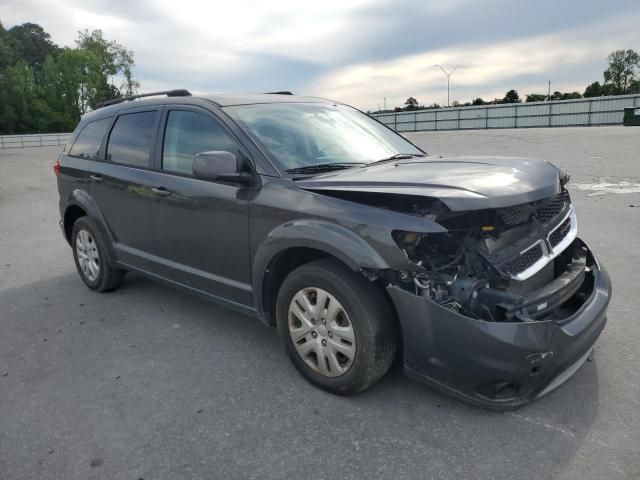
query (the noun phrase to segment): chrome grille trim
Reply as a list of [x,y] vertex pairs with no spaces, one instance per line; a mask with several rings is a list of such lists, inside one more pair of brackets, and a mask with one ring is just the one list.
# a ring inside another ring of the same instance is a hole
[[577,236],[577,231],[578,227],[577,222],[577,218],[574,206],[572,204],[569,211],[567,214],[555,229],[551,231],[547,237],[547,241],[550,246],[550,237],[554,232],[562,227],[566,219],[570,217],[571,223],[569,231],[565,236],[556,246],[552,248],[551,253],[553,253],[555,257],[561,253],[574,241]]
[[566,207],[570,202],[569,193],[565,190],[542,205],[543,206],[538,207],[535,213],[538,219],[545,225],[551,223]]
[[[574,241],[577,236],[577,219],[574,206],[572,204],[569,210],[566,214],[554,229],[550,231],[545,240],[539,240],[519,253],[521,255],[537,245],[541,244],[543,255],[540,259],[528,268],[516,274],[510,274],[512,279],[520,281],[528,279],[537,273],[560,254]],[[554,247],[551,244],[550,237],[555,231],[561,228],[567,219],[570,219],[571,223],[569,231],[559,243]]]
[[[505,262],[501,266],[502,269],[511,276],[515,275],[531,267],[544,256],[546,251],[543,240],[538,240],[538,241]],[[534,258],[528,258],[532,256]],[[523,268],[522,265],[526,265]]]

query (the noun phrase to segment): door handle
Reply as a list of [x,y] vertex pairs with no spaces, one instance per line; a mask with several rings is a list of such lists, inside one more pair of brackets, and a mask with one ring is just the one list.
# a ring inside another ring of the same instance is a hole
[[100,183],[104,181],[103,177],[102,177],[99,175],[90,175],[90,177],[89,177],[93,182]]
[[156,194],[160,196],[165,197],[169,196],[173,193],[163,187],[153,187],[155,188],[151,188],[151,191]]

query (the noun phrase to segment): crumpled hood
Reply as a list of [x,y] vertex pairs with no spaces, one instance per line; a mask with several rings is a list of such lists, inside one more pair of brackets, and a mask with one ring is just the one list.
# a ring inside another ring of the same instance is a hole
[[559,170],[548,162],[539,159],[500,157],[475,157],[429,157],[379,164],[368,167],[347,169],[317,176],[295,182],[300,188],[312,191],[352,191],[425,196],[439,199],[454,211],[508,207],[550,197],[560,192]]

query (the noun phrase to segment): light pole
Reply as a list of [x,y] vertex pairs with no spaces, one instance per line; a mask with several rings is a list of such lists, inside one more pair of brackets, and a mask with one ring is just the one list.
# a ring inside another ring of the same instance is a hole
[[435,64],[435,66],[440,68],[447,78],[447,107],[450,107],[450,78],[452,74],[453,74],[458,67],[455,67],[449,72],[444,68],[440,65]]

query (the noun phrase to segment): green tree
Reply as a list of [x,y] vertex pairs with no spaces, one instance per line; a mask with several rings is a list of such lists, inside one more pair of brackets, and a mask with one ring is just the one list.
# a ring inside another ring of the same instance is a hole
[[600,82],[596,81],[586,87],[583,95],[585,98],[594,97],[599,97],[607,94],[607,88],[600,84]]
[[0,133],[20,133],[58,131],[69,131],[75,127],[81,115],[96,107],[100,102],[135,92],[140,86],[133,73],[134,62],[133,53],[115,41],[106,39],[100,30],[78,32],[77,47],[60,49],[52,42],[49,34],[39,25],[29,22],[6,30],[0,22]]
[[501,103],[519,103],[522,101],[521,100],[516,90],[512,89],[507,92]]
[[578,92],[574,91],[574,92],[563,93],[563,99],[567,100],[568,99],[578,99],[582,98],[582,95]]
[[41,26],[33,23],[26,23],[12,27],[8,32],[13,42],[16,57],[36,70],[41,68],[47,56],[53,54],[57,51],[58,47],[51,41],[50,36]]
[[46,97],[51,99],[55,111],[60,113],[64,123],[71,124],[77,123],[82,115],[90,110],[90,105],[95,97],[95,85],[96,78],[95,71],[97,62],[94,56],[89,52],[78,49],[65,48],[56,58],[48,57],[43,68]]
[[50,114],[50,110],[43,98],[43,93],[36,80],[34,69],[28,64],[22,60],[4,70],[0,83],[0,131],[5,131],[11,133],[27,133],[48,131],[48,121]]
[[544,101],[547,99],[547,95],[541,94],[530,94],[526,95],[526,102],[537,102]]
[[559,91],[555,91],[551,97],[551,100],[560,100],[577,99],[582,98],[582,95],[578,92],[566,92],[564,93]]
[[472,105],[477,106],[481,105],[485,105],[486,104],[484,100],[483,99],[479,97],[472,101]]
[[1,76],[2,70],[14,63],[15,55],[14,49],[13,42],[10,35],[4,28],[0,21],[0,74]]
[[608,57],[609,66],[604,72],[605,85],[610,87],[611,92],[616,95],[628,93],[629,88],[636,79],[637,74],[640,69],[640,55],[632,49],[626,50],[617,50],[611,53]]
[[[91,108],[95,108],[96,104],[121,96],[121,92],[126,95],[134,94],[140,85],[133,75],[134,60],[132,51],[128,50],[115,41],[105,39],[101,30],[81,30],[76,44],[80,50],[84,50],[92,56],[91,66],[89,70],[91,91],[89,101]],[[118,76],[122,78],[119,88],[112,84]]]
[[404,110],[406,110],[410,111],[415,110],[418,108],[419,103],[414,97],[410,97],[405,101],[404,106],[405,104]]

